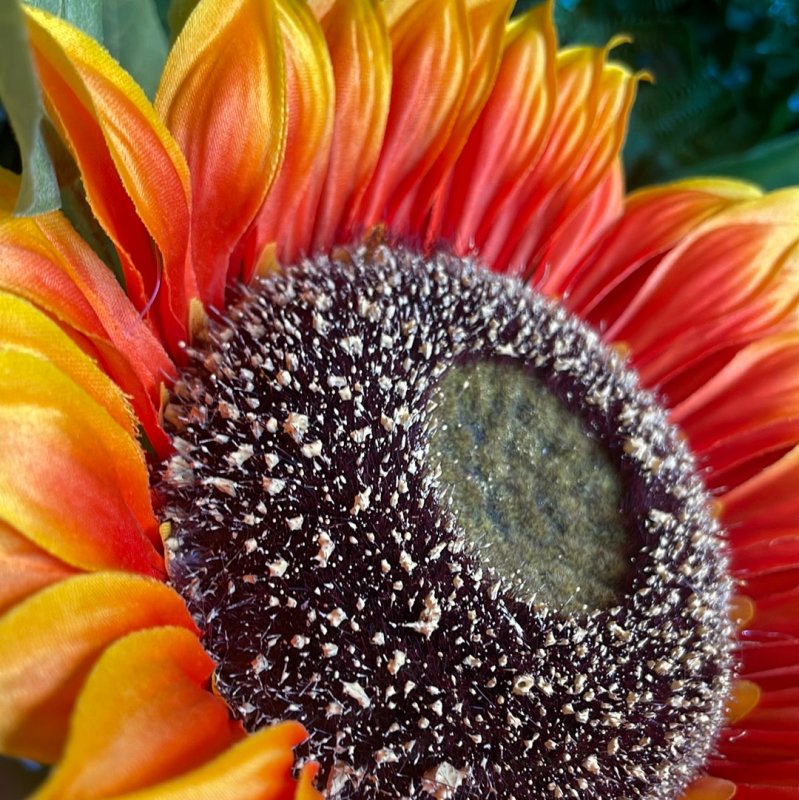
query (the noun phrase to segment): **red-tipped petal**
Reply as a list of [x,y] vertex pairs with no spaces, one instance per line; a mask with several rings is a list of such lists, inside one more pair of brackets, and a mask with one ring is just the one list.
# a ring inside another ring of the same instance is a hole
[[244,282],[249,281],[267,244],[277,242],[276,257],[284,263],[290,263],[311,250],[315,215],[327,169],[333,129],[335,107],[333,71],[323,33],[309,8],[296,0],[278,0],[277,9],[285,56],[287,102],[287,130],[286,149],[282,165],[265,201],[244,241],[241,254]]
[[510,194],[529,173],[544,143],[555,101],[554,56],[556,45],[550,7],[541,6],[510,22],[505,33],[503,51],[497,76],[489,98],[453,170],[448,183],[441,219],[428,230],[428,239],[442,238],[452,243],[456,252],[464,255],[485,235]]
[[317,15],[325,35],[333,67],[335,86],[335,119],[327,172],[315,219],[313,249],[327,251],[338,237],[345,237],[351,232],[354,211],[374,172],[382,147],[391,93],[391,46],[381,5],[377,0],[311,0],[310,5]]
[[207,0],[194,9],[170,52],[156,98],[156,107],[183,151],[191,173],[191,252],[201,299],[209,307],[222,310],[231,255],[258,212],[279,169],[285,145],[285,73],[277,10],[273,0]]
[[92,348],[101,365],[130,397],[138,418],[160,455],[166,455],[170,444],[159,425],[160,387],[174,372],[174,366],[155,336],[138,314],[108,269],[79,237],[60,213],[53,213],[29,219],[0,218],[0,289],[23,297],[46,312],[85,345],[87,351]]
[[385,7],[392,47],[393,79],[390,108],[383,145],[375,172],[356,213],[356,223],[365,228],[383,220],[391,225],[395,217],[401,229],[409,211],[415,188],[445,147],[463,100],[468,78],[470,49],[468,24],[464,0],[421,0],[411,3],[404,0],[390,0]]

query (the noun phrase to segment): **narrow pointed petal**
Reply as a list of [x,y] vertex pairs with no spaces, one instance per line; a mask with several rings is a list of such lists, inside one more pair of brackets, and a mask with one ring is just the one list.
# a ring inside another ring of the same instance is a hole
[[328,167],[316,215],[312,249],[326,251],[332,246],[337,233],[344,238],[350,233],[355,209],[373,174],[380,154],[388,115],[391,92],[391,46],[381,5],[377,0],[311,0],[310,6],[317,16],[324,33],[333,67],[335,86],[335,117]]
[[0,617],[0,747],[4,753],[49,763],[59,759],[67,733],[70,715],[84,681],[96,660],[109,644],[128,633],[150,627],[173,625],[195,630],[182,599],[172,590],[159,582],[123,573],[98,573],[76,576],[42,590]]
[[544,143],[555,101],[554,55],[557,47],[549,6],[540,6],[513,20],[507,25],[499,70],[490,95],[451,174],[440,219],[432,221],[427,240],[443,239],[452,243],[457,254],[465,254],[485,235],[508,197],[533,167]]
[[493,89],[504,47],[505,27],[513,5],[509,0],[465,0],[470,46],[469,71],[463,100],[445,146],[413,192],[413,200],[406,219],[394,218],[392,228],[396,233],[419,238],[429,213],[438,214],[441,208],[440,195],[444,185]]
[[785,190],[751,200],[738,203],[712,217],[692,231],[659,262],[608,329],[607,338],[612,341],[624,341],[633,352],[633,360],[645,385],[663,384],[688,368],[695,369],[698,362],[725,347],[740,347],[786,324],[799,299],[799,190]]
[[672,418],[688,434],[693,450],[702,455],[702,460],[717,472],[768,451],[789,446],[799,442],[799,332],[790,332],[758,340],[736,353],[726,365],[672,410]]
[[[284,722],[272,727],[263,729],[241,741],[213,760],[189,773],[151,788],[119,796],[115,800],[231,800],[294,800],[297,785],[291,773],[294,763],[293,748],[307,737],[300,723]],[[308,800],[322,800],[318,794],[303,789]]]
[[112,644],[100,657],[83,686],[71,718],[69,735],[62,758],[46,782],[34,796],[35,800],[82,800],[86,798],[104,798],[151,787],[196,768],[215,757],[245,734],[232,720],[224,701],[208,689],[214,664],[192,632],[180,627],[159,627],[132,633]]
[[35,592],[51,584],[65,579],[78,572],[73,569],[35,545],[29,540],[4,523],[0,522],[0,615]]
[[160,542],[150,500],[148,474],[138,442],[114,420],[107,410],[52,364],[30,353],[0,349],[0,518],[54,556],[75,567],[86,569],[119,568],[157,576],[163,573],[162,560],[154,545]]
[[0,218],[0,289],[23,297],[47,313],[75,338],[87,352],[91,349],[103,368],[130,397],[138,419],[159,455],[166,455],[170,444],[160,425],[159,418],[161,385],[174,375],[174,366],[161,345],[127,298],[109,270],[80,238],[61,214],[54,213],[32,218]]
[[[621,65],[607,61],[612,44],[605,48],[570,48],[559,53],[556,66],[557,98],[551,126],[543,153],[526,179],[509,201],[483,240],[478,235],[478,245],[486,260],[494,269],[521,273],[525,277],[539,279],[545,271],[549,281],[561,278],[561,265],[551,263],[550,252],[559,233],[590,200],[592,194],[599,189],[608,173],[616,167],[626,131],[628,115],[640,77]],[[614,215],[620,215],[623,196],[619,191],[607,201]]]
[[277,7],[285,58],[287,104],[286,113],[287,139],[283,163],[266,199],[245,239],[242,261],[244,282],[249,281],[267,244],[276,242],[276,257],[284,263],[291,263],[311,250],[315,214],[327,169],[333,130],[335,106],[333,71],[323,33],[310,9],[298,0],[279,0]]
[[390,107],[385,136],[377,167],[356,215],[356,223],[365,228],[382,221],[391,225],[396,218],[401,228],[418,182],[436,161],[448,140],[462,103],[469,73],[470,41],[464,0],[422,0],[412,3],[401,0],[390,0],[384,6],[392,45],[393,81]]
[[154,104],[185,155],[191,175],[191,254],[202,302],[209,307],[222,310],[231,255],[258,212],[277,173],[282,160],[286,136],[285,77],[278,14],[273,0],[208,0],[198,5],[187,21],[169,55]]
[[176,344],[188,331],[189,303],[196,291],[188,257],[189,215],[189,179],[186,164],[177,146],[138,85],[96,41],[59,18],[28,7],[28,31],[47,107],[61,134],[70,147],[80,169],[90,206],[117,248],[125,274],[128,295],[140,311],[152,307],[166,340]]

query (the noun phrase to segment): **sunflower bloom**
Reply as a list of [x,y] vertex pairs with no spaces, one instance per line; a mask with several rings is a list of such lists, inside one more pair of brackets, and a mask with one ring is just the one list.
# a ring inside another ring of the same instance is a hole
[[[167,800],[315,798],[648,798],[662,800],[779,800],[799,794],[799,703],[797,483],[799,476],[799,194],[724,180],[690,180],[625,194],[619,155],[639,76],[611,60],[612,47],[558,49],[549,3],[510,20],[511,0],[201,0],[170,52],[154,104],[97,42],[54,16],[26,9],[29,38],[49,115],[78,165],[91,209],[116,249],[123,277],[117,280],[59,211],[24,220],[11,214],[20,181],[3,171],[0,182],[0,752],[54,765],[36,800]],[[488,517],[506,532],[487,549],[492,523],[476,523],[465,477],[446,477],[475,447],[459,451],[448,399],[466,396],[480,363],[499,370],[479,428],[523,414],[505,400],[536,380],[536,416],[509,435],[531,443],[507,469],[497,446],[484,490],[510,474]],[[521,502],[522,538],[504,517]],[[528,484],[536,485],[538,511],[526,507]],[[560,513],[568,536],[548,533]]]

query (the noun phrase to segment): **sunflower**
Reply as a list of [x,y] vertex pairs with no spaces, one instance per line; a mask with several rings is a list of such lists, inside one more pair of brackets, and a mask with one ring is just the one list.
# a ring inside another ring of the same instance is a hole
[[20,180],[0,174],[0,315],[3,400],[0,422],[0,750],[54,766],[35,798],[350,798],[611,798],[778,800],[799,792],[796,490],[799,457],[798,194],[719,179],[683,181],[624,195],[619,153],[639,76],[610,59],[611,47],[558,49],[549,3],[511,20],[508,0],[200,0],[171,50],[154,104],[97,42],[54,16],[26,9],[29,38],[48,112],[80,170],[88,201],[119,256],[119,281],[59,212],[19,219],[11,214]]

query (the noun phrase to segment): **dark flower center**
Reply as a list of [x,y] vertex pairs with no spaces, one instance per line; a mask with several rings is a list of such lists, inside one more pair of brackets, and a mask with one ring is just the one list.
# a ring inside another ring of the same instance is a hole
[[[284,718],[299,719],[311,734],[302,757],[318,759],[330,798],[490,798],[540,800],[547,797],[675,799],[714,747],[731,679],[726,561],[693,460],[656,401],[598,336],[559,307],[518,284],[443,253],[424,259],[405,249],[373,241],[293,268],[263,282],[229,310],[229,323],[216,328],[175,391],[171,412],[176,453],[163,473],[164,514],[173,527],[167,544],[171,577],[203,631],[205,646],[218,662],[217,688],[250,731]],[[452,392],[485,363],[503,365],[494,374],[499,415],[518,414],[507,388],[522,380],[525,404],[534,396],[545,411],[518,410],[528,449],[556,449],[552,459],[527,452],[529,492],[524,492],[524,454],[513,463],[514,475],[489,474],[503,446],[486,437],[487,458],[466,458],[445,428],[484,427],[485,417],[465,417]],[[479,471],[484,485],[474,503],[463,485]],[[565,422],[555,402],[578,422]]]

